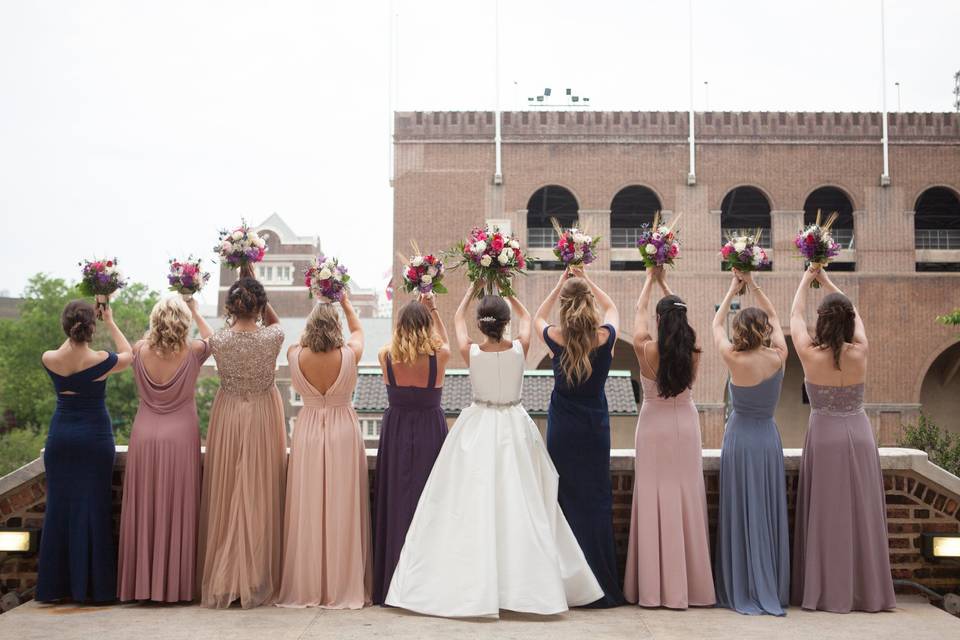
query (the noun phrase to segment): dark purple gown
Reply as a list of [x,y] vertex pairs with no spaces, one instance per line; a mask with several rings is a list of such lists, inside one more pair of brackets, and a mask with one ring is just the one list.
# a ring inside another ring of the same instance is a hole
[[447,425],[441,402],[442,388],[436,388],[437,360],[435,355],[430,355],[427,387],[397,386],[389,354],[386,359],[388,407],[383,417],[377,460],[375,484],[373,602],[383,605],[409,527],[425,484],[429,476],[447,433]]

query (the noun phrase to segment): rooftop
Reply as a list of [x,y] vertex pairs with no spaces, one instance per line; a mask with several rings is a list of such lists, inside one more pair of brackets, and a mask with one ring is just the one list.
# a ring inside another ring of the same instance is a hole
[[836,614],[791,609],[785,618],[743,616],[724,609],[692,609],[683,612],[626,606],[610,610],[576,610],[557,616],[540,616],[503,612],[500,621],[474,619],[454,620],[422,616],[391,608],[371,607],[356,611],[262,607],[257,609],[217,611],[194,606],[125,605],[104,606],[42,605],[32,601],[0,616],[0,637],[24,640],[56,638],[60,640],[84,639],[111,640],[133,637],[143,639],[229,638],[235,640],[335,638],[339,640],[387,637],[392,639],[509,638],[524,640],[547,638],[551,640],[620,638],[665,640],[708,637],[712,640],[751,638],[805,639],[850,638],[933,640],[958,636],[960,622],[918,596],[899,596],[896,612]]

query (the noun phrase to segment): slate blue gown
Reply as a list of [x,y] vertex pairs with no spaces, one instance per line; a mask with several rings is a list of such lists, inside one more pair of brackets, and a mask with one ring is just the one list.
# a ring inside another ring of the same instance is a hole
[[790,549],[782,443],[773,416],[779,400],[783,374],[782,369],[758,385],[746,387],[729,384],[733,409],[726,426],[721,453],[719,508],[714,569],[717,605],[750,615],[768,614],[782,616],[789,603],[790,583]]
[[110,352],[103,362],[69,376],[61,376],[47,369],[57,394],[57,406],[51,421],[43,456],[46,473],[47,493],[46,508],[40,544],[36,598],[40,601],[72,600],[78,602],[103,602],[116,600],[116,548],[113,531],[111,487],[115,452],[112,424],[105,403],[106,380],[96,381],[114,367],[118,355]]
[[559,504],[596,578],[604,592],[604,597],[588,606],[596,608],[616,607],[625,604],[617,564],[612,519],[613,502],[610,469],[610,426],[605,384],[612,362],[612,351],[617,337],[611,325],[602,325],[609,330],[608,341],[593,352],[591,361],[593,369],[590,379],[573,387],[567,384],[560,362],[564,347],[554,342],[544,328],[544,341],[552,353],[555,382],[548,411],[547,448],[559,475]]

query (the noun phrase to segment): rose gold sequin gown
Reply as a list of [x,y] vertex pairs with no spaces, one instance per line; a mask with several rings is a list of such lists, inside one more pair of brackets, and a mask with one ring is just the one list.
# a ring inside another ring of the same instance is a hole
[[280,582],[280,572],[286,447],[283,405],[274,381],[276,359],[283,342],[283,330],[276,324],[250,332],[237,332],[225,328],[212,335],[210,342],[220,376],[220,386],[211,410],[204,463],[198,560],[201,600],[203,606],[225,608],[238,598],[243,609],[274,603]]

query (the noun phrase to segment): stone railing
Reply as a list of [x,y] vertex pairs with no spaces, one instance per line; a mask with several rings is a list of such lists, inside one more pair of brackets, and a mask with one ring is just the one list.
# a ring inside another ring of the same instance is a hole
[[[924,452],[912,449],[880,448],[880,456],[885,485],[891,566],[894,578],[912,580],[940,591],[960,589],[960,566],[934,563],[924,559],[920,546],[922,533],[960,533],[960,479],[930,462]],[[0,479],[0,527],[19,527],[42,528],[46,497],[43,461],[38,459]],[[611,451],[611,469],[614,499],[614,527],[621,572],[625,562],[634,478],[634,452],[631,448]],[[0,553],[0,588],[24,592],[36,583],[37,555],[8,555]],[[720,452],[716,449],[704,449],[703,464],[712,538],[715,528],[718,502]],[[784,454],[787,479],[788,509],[792,526],[801,449],[785,449]],[[118,447],[113,484],[114,520],[118,527],[126,453],[126,447]],[[376,449],[367,449],[367,457],[371,481],[376,470]]]

